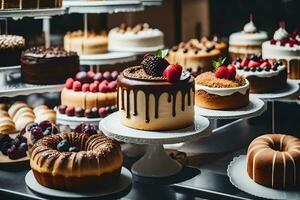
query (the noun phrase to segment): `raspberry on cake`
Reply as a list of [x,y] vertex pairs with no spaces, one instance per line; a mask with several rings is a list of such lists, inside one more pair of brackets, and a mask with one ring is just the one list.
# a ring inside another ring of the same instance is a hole
[[[95,118],[104,117],[108,114],[116,111],[117,86],[116,79],[119,73],[117,71],[100,73],[86,72],[83,71],[76,74],[75,78],[69,78],[66,82],[61,94],[61,104],[58,108],[58,112],[62,114],[66,114],[68,116],[84,117],[91,118]],[[105,109],[105,112],[102,110]]]
[[263,57],[272,60],[280,60],[287,68],[288,74],[288,78],[291,79],[300,79],[300,31],[295,31],[290,34],[286,31],[284,22],[280,22],[279,26],[280,26],[278,30],[274,33],[273,39],[269,41],[264,42],[262,46],[262,53]]
[[195,82],[195,103],[197,106],[210,109],[223,110],[235,109],[243,107],[249,105],[249,84],[248,80],[240,76],[236,75],[236,70],[234,66],[230,65],[229,66],[221,65],[215,73],[210,72],[206,72],[201,74],[197,76]]
[[231,63],[237,68],[237,74],[246,78],[250,83],[250,93],[264,93],[273,92],[285,88],[287,85],[287,70],[285,66],[282,62],[277,61],[273,60],[263,59],[262,56],[253,55],[253,56],[242,59],[239,58]]
[[118,106],[120,114],[120,121],[126,126],[137,129],[148,130],[171,130],[183,128],[192,125],[194,122],[194,106],[193,102],[194,94],[193,90],[194,80],[188,71],[182,71],[182,67],[179,65],[170,65],[164,58],[166,51],[158,51],[156,55],[146,55],[140,66],[126,68],[118,78],[117,82],[118,84]]

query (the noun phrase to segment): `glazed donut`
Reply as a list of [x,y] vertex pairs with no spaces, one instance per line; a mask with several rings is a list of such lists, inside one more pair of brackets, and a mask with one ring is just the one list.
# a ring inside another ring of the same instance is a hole
[[292,136],[280,134],[268,134],[258,137],[253,140],[248,148],[247,157],[247,171],[250,178],[255,182],[262,185],[274,188],[280,189],[299,188],[300,184],[300,140],[297,138]]

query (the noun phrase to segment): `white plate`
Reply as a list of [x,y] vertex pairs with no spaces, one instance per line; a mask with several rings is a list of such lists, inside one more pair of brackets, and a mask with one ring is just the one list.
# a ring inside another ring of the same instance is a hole
[[248,106],[239,109],[231,110],[215,110],[203,108],[196,106],[195,107],[195,111],[196,115],[200,115],[206,117],[210,119],[230,119],[245,118],[249,118],[261,115],[266,109],[265,103],[261,100],[255,96],[251,95],[250,94],[249,99],[250,101]]
[[100,121],[99,127],[102,131],[106,135],[115,139],[121,141],[128,143],[141,144],[169,144],[178,143],[199,138],[203,133],[208,133],[206,131],[209,127],[209,120],[205,118],[200,116],[195,119],[195,123],[192,126],[182,129],[166,131],[147,131],[130,128],[125,126],[121,124],[119,117],[119,112],[115,112]]
[[287,83],[287,87],[281,90],[275,92],[269,93],[262,93],[252,94],[261,99],[274,99],[283,98],[291,95],[295,93],[299,90],[299,85],[296,81],[290,80],[288,80]]
[[155,52],[159,49],[163,49],[164,47],[164,45],[159,45],[161,46],[149,47],[126,47],[122,46],[124,47],[118,47],[110,46],[107,48],[111,51],[120,52],[130,52],[138,54],[150,53]]
[[122,52],[108,52],[108,53],[92,55],[81,55],[80,58],[80,64],[83,65],[101,65],[122,63],[126,62],[130,62],[136,60],[136,57],[134,53]]
[[69,127],[73,129],[81,123],[86,123],[91,124],[95,126],[98,126],[102,118],[88,118],[84,117],[68,116],[64,114],[60,114],[57,110],[56,113],[56,123],[59,124],[64,125],[68,125]]
[[300,191],[287,191],[274,189],[260,185],[254,182],[248,175],[247,171],[246,156],[242,155],[234,158],[229,165],[227,171],[227,173],[232,184],[239,189],[245,192],[255,196],[270,199],[286,199],[291,200],[296,199],[300,199]]
[[60,190],[48,188],[39,184],[36,180],[33,174],[32,170],[31,170],[26,174],[25,178],[25,182],[28,187],[32,190],[40,194],[41,194],[54,197],[65,198],[85,198],[98,197],[110,195],[118,193],[128,188],[131,184],[132,180],[132,176],[129,170],[124,167],[122,167],[119,183],[114,186],[115,187],[110,188],[105,191],[97,192],[98,191],[92,192],[88,192],[84,193],[67,191]]

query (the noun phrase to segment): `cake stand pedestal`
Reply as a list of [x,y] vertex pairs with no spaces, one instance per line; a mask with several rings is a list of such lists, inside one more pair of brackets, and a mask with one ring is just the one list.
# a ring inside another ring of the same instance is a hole
[[252,95],[257,97],[265,101],[266,102],[271,102],[272,110],[272,130],[273,134],[276,130],[275,129],[275,101],[292,95],[296,93],[299,89],[299,85],[297,81],[293,80],[288,80],[287,83],[287,87],[281,90],[274,92],[270,93],[266,93],[252,94]]
[[177,174],[183,167],[176,161],[171,159],[166,153],[163,148],[163,144],[171,144],[194,140],[200,137],[208,136],[207,131],[206,131],[209,127],[209,123],[208,119],[200,116],[195,119],[194,125],[183,129],[157,132],[158,131],[147,131],[135,129],[130,128],[122,125],[119,119],[119,112],[115,112],[102,120],[101,121],[99,126],[103,133],[108,136],[122,142],[138,144],[148,144],[147,150],[144,156],[139,160],[133,164],[132,169],[133,174],[140,176],[147,177],[166,177]]

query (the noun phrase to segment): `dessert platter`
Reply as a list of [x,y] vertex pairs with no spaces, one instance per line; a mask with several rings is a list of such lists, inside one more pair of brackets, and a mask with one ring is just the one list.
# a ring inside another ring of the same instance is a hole
[[265,134],[254,139],[251,143],[248,148],[247,156],[244,155],[234,158],[232,162],[228,165],[227,173],[232,184],[243,191],[259,197],[270,199],[299,199],[300,195],[299,189],[299,165],[300,141],[297,137],[281,134]]
[[163,148],[163,144],[177,143],[196,139],[204,135],[205,131],[209,128],[209,121],[203,117],[194,118],[194,107],[193,100],[194,96],[193,87],[194,79],[187,71],[183,71],[181,66],[177,64],[169,64],[164,58],[167,52],[163,51],[157,51],[155,55],[150,54],[146,54],[140,65],[125,69],[118,78],[118,103],[119,111],[110,115],[102,120],[99,125],[104,134],[117,140],[128,143],[141,144],[148,144],[147,152],[143,157],[132,166],[132,172],[138,176],[153,177],[165,177],[177,174],[181,169],[181,165],[167,156]]

